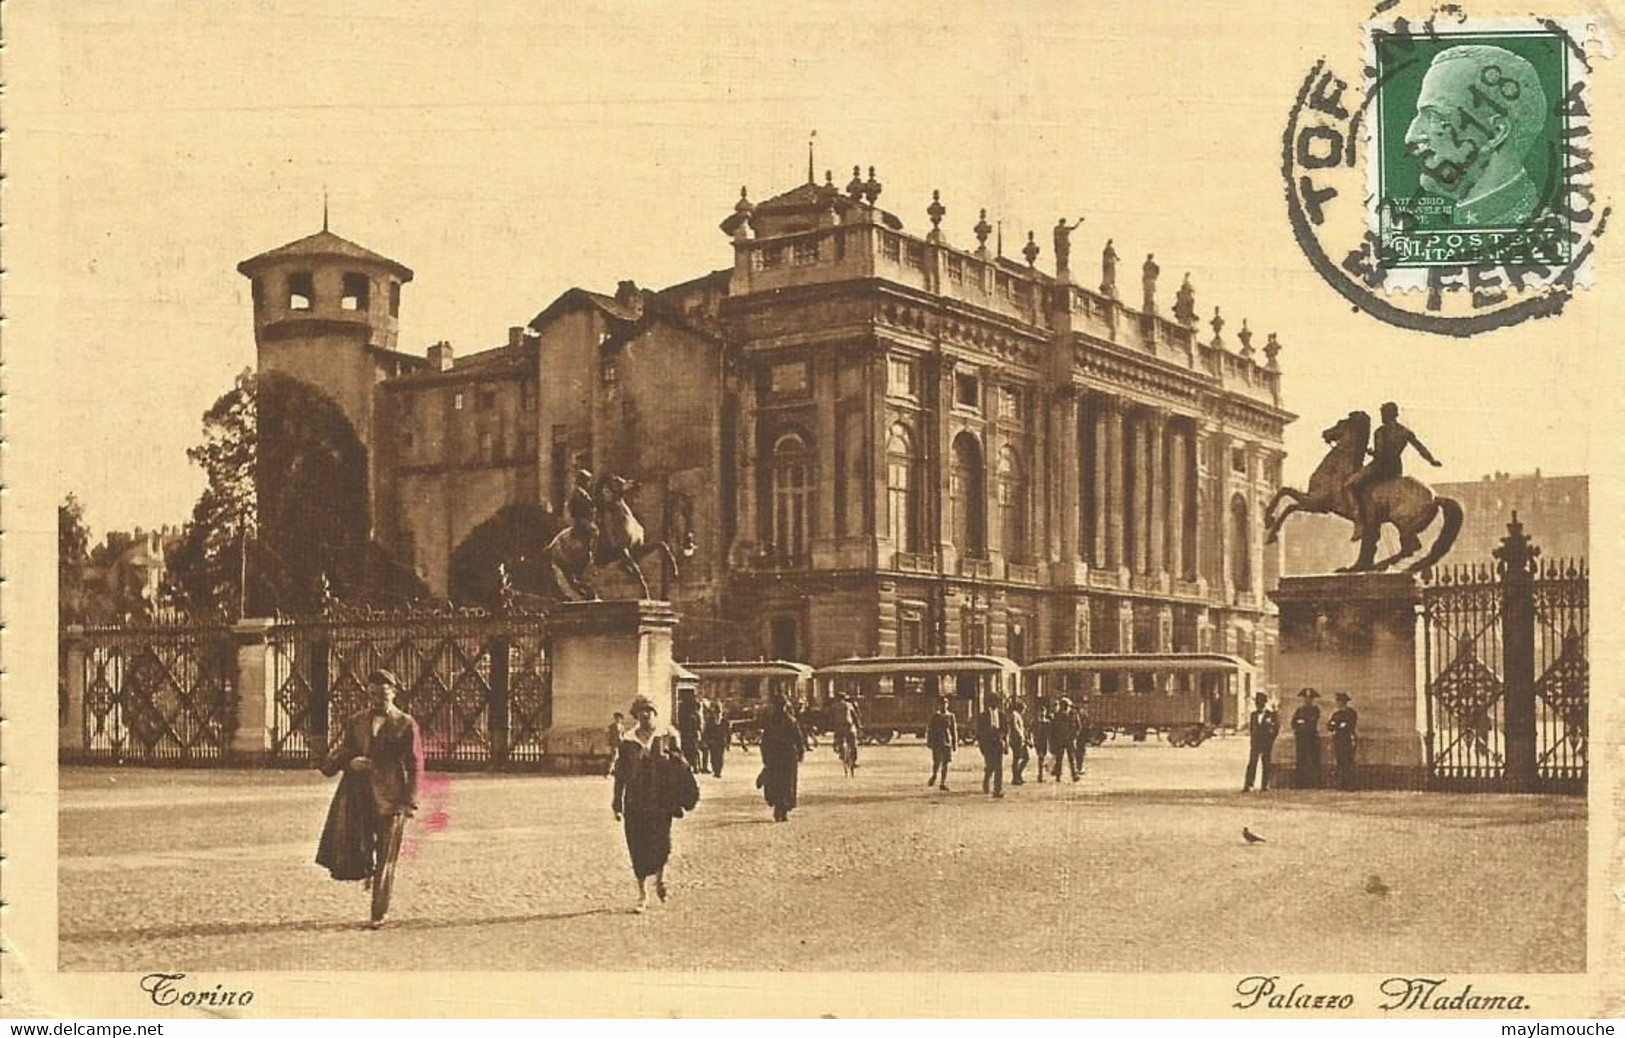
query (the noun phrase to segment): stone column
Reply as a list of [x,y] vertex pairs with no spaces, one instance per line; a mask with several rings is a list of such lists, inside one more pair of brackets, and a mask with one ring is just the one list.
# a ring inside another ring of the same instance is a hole
[[1093,482],[1094,492],[1093,543],[1092,568],[1108,568],[1108,547],[1109,463],[1106,397],[1092,396],[1091,416],[1094,432],[1094,463]]
[[65,632],[68,644],[65,662],[66,672],[62,675],[66,688],[65,702],[59,714],[59,730],[58,739],[59,755],[65,760],[87,749],[85,742],[86,664],[88,652],[82,625],[70,625]]
[[952,452],[950,415],[953,397],[954,362],[952,357],[939,357],[934,397],[929,403],[931,410],[931,429],[935,436],[934,508],[935,538],[945,572],[953,572],[957,550],[962,546],[952,545],[951,486]]
[[1165,571],[1165,550],[1167,534],[1165,503],[1167,476],[1165,471],[1164,428],[1167,418],[1164,412],[1153,410],[1147,417],[1148,442],[1147,446],[1148,542],[1147,571],[1153,580],[1160,580]]
[[[1322,693],[1323,725],[1336,705],[1332,698],[1337,691],[1349,692],[1358,715],[1356,771],[1360,788],[1422,788],[1426,783],[1425,747],[1417,727],[1419,685],[1417,672],[1416,629],[1420,590],[1411,575],[1387,573],[1284,577],[1273,597],[1280,609],[1280,636],[1276,674],[1271,676],[1287,698],[1303,687],[1315,687]],[[1277,770],[1286,786],[1293,780],[1290,764]],[[1332,758],[1329,735],[1321,734],[1328,765]],[[1289,761],[1292,747],[1289,740],[1276,751]],[[1329,786],[1336,777],[1327,770],[1322,781]]]
[[1195,499],[1195,516],[1191,545],[1191,566],[1197,578],[1210,588],[1216,586],[1212,572],[1213,547],[1210,541],[1214,495],[1211,486],[1210,466],[1212,447],[1211,431],[1199,422],[1193,430],[1192,450],[1194,463],[1192,476]]
[[813,565],[819,568],[838,565],[835,558],[837,540],[836,503],[835,487],[839,476],[837,451],[838,423],[836,405],[839,389],[840,359],[838,350],[829,350],[827,355],[809,364],[817,409],[817,423],[815,453],[817,460],[816,499],[808,516],[810,557]]
[[635,695],[645,694],[661,708],[661,720],[671,724],[674,713],[672,642],[677,616],[669,603],[657,601],[612,600],[559,603],[551,611],[548,618],[552,649],[552,724],[545,737],[550,770],[579,771],[602,767],[608,750],[602,732],[615,711],[625,712]]
[[1182,429],[1171,428],[1169,434],[1169,544],[1168,567],[1172,580],[1176,582],[1185,580],[1185,525],[1187,468],[1187,439]]
[[1107,491],[1106,520],[1106,569],[1116,571],[1125,566],[1125,527],[1124,430],[1124,415],[1119,405],[1114,400],[1108,407],[1105,415]]
[[263,763],[272,750],[275,734],[275,711],[276,705],[275,668],[268,636],[275,622],[267,617],[240,620],[232,629],[236,650],[236,678],[237,726],[231,739],[230,754],[234,763],[244,764]]
[[749,545],[752,558],[759,552],[764,541],[760,527],[758,508],[760,481],[758,451],[758,406],[756,382],[753,372],[747,370],[740,377],[740,399],[741,405],[740,442],[727,448],[738,451],[738,500],[739,515],[737,539]]
[[1059,459],[1059,494],[1045,495],[1058,501],[1057,511],[1060,530],[1059,561],[1066,572],[1072,573],[1081,554],[1079,546],[1080,514],[1077,506],[1080,499],[1079,414],[1079,394],[1072,386],[1064,386],[1057,392],[1055,401],[1058,419],[1055,442],[1051,444],[1051,455]]
[[1135,651],[1134,638],[1134,610],[1133,603],[1130,599],[1124,598],[1117,601],[1117,644],[1116,651],[1120,653],[1131,653]]
[[1152,573],[1151,556],[1154,475],[1151,448],[1151,432],[1154,422],[1150,412],[1141,411],[1136,418],[1135,463],[1137,468],[1135,529],[1136,543],[1135,572],[1147,577]]

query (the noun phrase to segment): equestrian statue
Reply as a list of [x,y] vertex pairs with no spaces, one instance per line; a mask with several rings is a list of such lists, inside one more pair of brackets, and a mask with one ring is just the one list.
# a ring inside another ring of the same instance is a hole
[[[1407,567],[1406,572],[1423,571],[1440,561],[1453,545],[1464,521],[1462,505],[1450,496],[1435,495],[1424,483],[1403,473],[1402,455],[1407,447],[1414,447],[1419,455],[1437,468],[1441,464],[1409,429],[1398,422],[1399,407],[1390,401],[1381,407],[1382,423],[1372,439],[1370,414],[1356,410],[1321,434],[1332,449],[1311,476],[1307,492],[1283,486],[1266,509],[1267,543],[1274,543],[1286,518],[1298,512],[1339,515],[1355,524],[1353,540],[1360,542],[1359,559],[1337,572],[1382,571],[1423,549],[1420,533],[1442,514],[1444,523],[1427,554]],[[1400,536],[1400,550],[1385,558],[1376,560],[1382,526],[1391,522]],[[1285,497],[1292,502],[1277,515],[1276,509]]]
[[[644,599],[651,598],[650,589],[640,565],[640,559],[659,551],[666,568],[663,573],[662,596],[669,594],[669,584],[678,577],[678,553],[664,540],[649,541],[627,502],[638,483],[614,474],[607,475],[594,486],[593,474],[585,470],[578,472],[564,507],[571,523],[555,535],[543,551],[543,561],[562,593],[566,588],[584,600],[597,600],[600,596],[587,576],[594,567],[618,565],[637,581]],[[689,559],[696,551],[692,531],[684,536],[680,555]]]

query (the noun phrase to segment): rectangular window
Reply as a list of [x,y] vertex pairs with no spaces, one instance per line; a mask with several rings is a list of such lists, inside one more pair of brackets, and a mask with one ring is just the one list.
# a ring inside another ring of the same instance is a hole
[[806,391],[808,386],[807,366],[805,362],[794,362],[774,365],[770,371],[770,392],[774,394],[802,393]]
[[289,274],[287,280],[288,310],[307,311],[313,308],[314,294],[313,275],[307,272]]
[[495,459],[495,434],[488,429],[480,433],[478,439],[478,461],[482,463],[488,463]]
[[1245,475],[1248,470],[1246,453],[1244,449],[1240,448],[1234,448],[1231,452],[1231,465],[1233,472]]
[[962,373],[955,376],[955,402],[960,406],[973,409],[979,409],[981,401],[980,394],[980,381],[978,375],[971,373]]
[[893,395],[911,398],[918,398],[918,371],[914,362],[908,358],[892,357],[889,361],[888,391]]
[[369,310],[370,298],[370,280],[365,274],[355,273],[345,273],[342,278],[342,291],[340,303],[341,310],[363,312]]
[[458,392],[453,395],[453,409],[461,412],[464,408],[464,393]]
[[900,603],[898,619],[898,656],[921,655],[925,653],[924,621],[925,611],[923,604],[915,603]]
[[535,453],[536,446],[535,433],[528,431],[521,432],[519,446],[521,457],[529,457]]
[[617,357],[603,357],[600,362],[600,375],[602,384],[609,388],[617,385],[619,378]]
[[782,246],[770,246],[759,250],[763,269],[774,269],[784,265],[784,250]]
[[521,383],[521,405],[522,411],[529,413],[534,411],[536,406],[536,384],[527,380]]
[[793,263],[799,266],[816,264],[819,259],[819,244],[816,238],[794,242],[793,251]]
[[1021,422],[1024,417],[1024,392],[1018,387],[1003,387],[1000,392],[1000,417],[1012,422]]
[[491,410],[495,407],[496,397],[496,392],[494,388],[482,387],[477,390],[477,409],[481,411],[487,411]]
[[401,294],[401,284],[397,281],[390,281],[390,294],[389,313],[391,317],[399,317]]

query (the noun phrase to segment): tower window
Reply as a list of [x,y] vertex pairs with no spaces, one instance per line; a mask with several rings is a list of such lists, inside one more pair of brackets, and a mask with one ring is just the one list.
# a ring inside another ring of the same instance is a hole
[[288,301],[287,305],[289,310],[307,311],[312,309],[314,297],[314,286],[312,273],[307,272],[289,274],[287,281]]
[[973,409],[980,409],[980,381],[976,374],[960,374],[955,377],[956,395],[956,402],[961,406]]
[[390,293],[389,314],[393,317],[398,317],[400,308],[401,290],[401,284],[397,281],[390,281]]
[[340,306],[342,310],[364,312],[369,309],[370,281],[366,274],[354,273],[344,273],[342,280],[342,291]]

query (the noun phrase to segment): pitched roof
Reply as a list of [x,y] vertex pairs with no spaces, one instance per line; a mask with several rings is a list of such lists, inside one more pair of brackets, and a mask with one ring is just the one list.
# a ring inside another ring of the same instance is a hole
[[313,234],[262,253],[239,263],[237,269],[246,276],[251,276],[254,271],[269,262],[289,258],[331,258],[361,260],[385,266],[394,271],[404,283],[412,280],[413,272],[402,264],[330,232],[324,229]]
[[627,324],[635,323],[639,316],[637,311],[621,303],[613,296],[592,292],[575,286],[567,290],[529,321],[529,327],[538,331],[556,316],[582,306],[588,306],[598,309],[615,321]]

